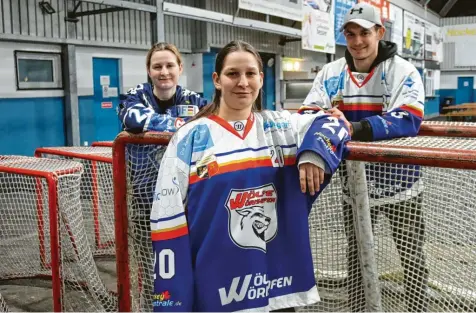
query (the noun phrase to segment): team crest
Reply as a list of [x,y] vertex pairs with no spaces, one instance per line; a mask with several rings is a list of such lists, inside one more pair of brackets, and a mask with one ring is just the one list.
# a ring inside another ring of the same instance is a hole
[[276,205],[277,195],[276,190],[273,184],[265,185],[249,189],[233,189],[231,190],[225,205],[228,211],[229,221],[229,235],[231,240],[238,246],[242,248],[251,248],[260,250],[266,253],[266,243],[274,239],[277,234],[277,212]]

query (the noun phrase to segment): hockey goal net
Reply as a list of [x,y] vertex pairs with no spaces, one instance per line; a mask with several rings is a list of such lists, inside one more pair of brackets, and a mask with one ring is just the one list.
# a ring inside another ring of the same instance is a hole
[[[93,254],[87,236],[81,206],[81,179],[83,172],[83,164],[74,161],[12,156],[0,156],[0,278],[2,282],[1,291],[6,304],[13,310],[24,309],[37,310],[40,304],[42,311],[109,311],[117,309],[117,296],[108,289],[101,278],[93,258]],[[49,293],[38,293],[39,288],[50,287]],[[13,298],[13,309],[8,301]]]
[[115,256],[114,235],[114,218],[113,195],[112,166],[112,148],[106,146],[80,147],[58,147],[38,148],[35,152],[36,157],[55,159],[73,160],[83,164],[84,171],[82,177],[80,186],[81,194],[81,204],[83,212],[83,217],[88,238],[95,256]]
[[[349,142],[350,156],[334,176],[331,183],[317,200],[309,218],[309,226],[316,281],[322,301],[311,307],[300,308],[305,311],[334,311],[367,310],[395,312],[400,311],[473,311],[476,307],[476,232],[473,226],[476,222],[475,204],[476,200],[476,140],[462,137],[476,137],[476,126],[472,124],[425,123],[420,134],[439,136],[461,136],[460,138],[423,136],[372,143]],[[170,135],[155,133],[134,135],[123,132],[116,139],[113,145],[116,217],[116,236],[118,271],[119,311],[150,310],[152,303],[152,257],[147,215],[162,153],[169,140]]]

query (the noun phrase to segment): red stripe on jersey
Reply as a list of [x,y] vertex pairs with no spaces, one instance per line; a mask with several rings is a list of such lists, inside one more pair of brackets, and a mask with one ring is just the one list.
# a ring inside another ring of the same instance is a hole
[[372,104],[374,103],[358,103],[354,104],[342,104],[337,107],[341,111],[367,111],[382,112],[382,104],[380,103]]
[[188,229],[187,225],[184,225],[176,229],[169,231],[152,231],[152,240],[155,241],[160,241],[173,239],[184,236],[188,234]]
[[[249,161],[239,162],[234,163],[226,165],[220,164],[219,172],[216,175],[247,169],[262,167],[272,167],[272,163],[270,158],[265,159],[253,159]],[[189,179],[189,185],[208,178],[208,177],[201,178],[194,172]]]
[[296,157],[294,156],[285,156],[284,159],[284,165],[286,166],[295,165],[296,161]]
[[412,114],[421,118],[423,118],[423,112],[415,108],[405,105],[404,105],[400,107],[401,109],[406,111]]

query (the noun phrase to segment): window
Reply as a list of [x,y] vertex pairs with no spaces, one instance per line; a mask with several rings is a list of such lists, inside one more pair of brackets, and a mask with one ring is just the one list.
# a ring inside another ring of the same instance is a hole
[[30,52],[26,51],[15,51],[17,86],[17,90],[38,89],[62,89],[61,58],[61,54],[57,53]]
[[435,96],[434,79],[434,71],[432,70],[425,70],[424,80],[425,90],[425,96],[428,97],[433,97]]

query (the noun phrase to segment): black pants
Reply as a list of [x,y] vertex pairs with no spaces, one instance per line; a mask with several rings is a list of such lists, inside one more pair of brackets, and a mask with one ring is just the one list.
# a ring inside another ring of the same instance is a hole
[[[406,307],[409,312],[427,312],[428,300],[427,292],[428,274],[425,257],[423,249],[425,233],[425,226],[422,209],[422,196],[421,194],[408,200],[396,203],[382,205],[371,208],[371,220],[373,230],[379,213],[383,213],[387,217],[390,223],[392,236],[399,254],[400,259],[403,269],[405,296]],[[347,286],[350,308],[351,312],[360,312],[365,311],[366,304],[363,286],[361,267],[354,224],[354,217],[352,207],[348,204],[344,203],[343,207],[344,223],[348,246],[347,252],[348,268],[348,275]],[[346,175],[345,168],[341,174]]]

